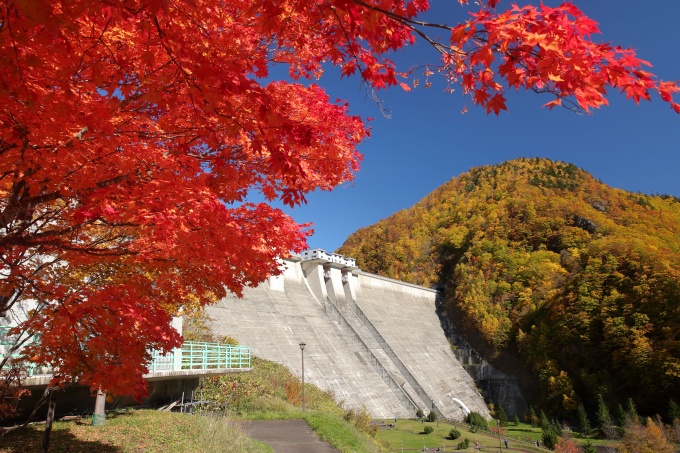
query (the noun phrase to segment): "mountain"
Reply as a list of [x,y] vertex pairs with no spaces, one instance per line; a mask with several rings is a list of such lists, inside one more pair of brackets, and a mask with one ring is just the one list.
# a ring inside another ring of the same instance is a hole
[[554,415],[569,416],[581,402],[590,407],[600,393],[611,405],[624,404],[631,398],[642,412],[665,414],[669,399],[680,401],[680,200],[670,196],[650,196],[609,187],[572,164],[537,158],[523,158],[492,166],[479,167],[452,179],[412,207],[352,234],[337,252],[357,259],[357,265],[366,271],[422,285],[444,285],[446,312],[472,343],[486,358],[515,373],[531,377],[535,385],[526,389],[533,401]]

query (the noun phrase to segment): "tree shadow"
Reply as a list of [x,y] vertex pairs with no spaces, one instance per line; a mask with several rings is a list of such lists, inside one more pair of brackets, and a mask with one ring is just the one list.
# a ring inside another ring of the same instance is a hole
[[[56,430],[51,433],[49,453],[119,453],[125,451],[120,447],[113,445],[106,441],[90,441],[77,438],[73,434],[66,430]],[[2,451],[8,453],[15,453],[36,452],[41,451],[43,433],[43,429],[25,428],[21,428],[8,433],[0,439],[2,446]]]

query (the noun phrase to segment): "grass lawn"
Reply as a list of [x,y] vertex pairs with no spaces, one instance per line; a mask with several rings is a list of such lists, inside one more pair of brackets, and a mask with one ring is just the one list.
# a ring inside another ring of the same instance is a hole
[[[455,451],[458,444],[466,438],[470,439],[470,448],[462,451],[472,452],[475,442],[479,442],[481,448],[498,451],[499,445],[498,436],[480,432],[472,433],[463,425],[454,425],[461,433],[460,438],[452,440],[447,437],[453,425],[449,422],[429,423],[414,420],[398,420],[395,428],[389,429],[382,428],[378,431],[377,438],[389,444],[390,451],[400,452],[402,447],[406,450],[440,447],[442,451]],[[533,444],[536,440],[541,441],[542,432],[540,428],[533,428],[527,424],[521,423],[517,425],[511,423],[503,429],[502,439],[508,437],[510,450],[515,450],[539,452],[544,453],[548,450],[536,448]],[[590,439],[574,438],[578,443],[585,444],[589,439],[593,446],[601,446],[608,442],[601,439]],[[432,426],[435,430],[430,434],[425,434],[423,430],[425,426]],[[385,424],[395,423],[393,419],[384,421]]]
[[533,427],[529,424],[521,423],[518,425],[513,424],[515,423],[510,423],[509,426],[503,427],[506,434],[509,439],[515,439],[519,438],[535,442],[536,440],[541,441],[542,431],[539,427]]
[[[414,420],[398,420],[394,429],[379,429],[377,438],[388,443],[391,451],[399,452],[402,447],[406,450],[426,447],[431,448],[438,447],[446,451],[454,451],[457,445],[467,437],[470,441],[470,447],[467,451],[473,451],[473,447],[477,441],[483,449],[499,448],[499,440],[497,436],[479,432],[472,433],[460,424],[455,426],[461,433],[460,438],[454,440],[447,438],[454,425],[449,422],[422,422]],[[542,451],[528,444],[522,444],[522,449],[530,451]],[[435,430],[430,434],[425,434],[423,430],[425,426],[432,426]],[[508,431],[507,435],[511,448],[514,443]],[[394,419],[385,421],[385,424],[394,423]],[[524,438],[529,437],[526,433],[522,433]],[[536,434],[540,439],[540,429]]]
[[[514,423],[510,423],[507,427],[504,428],[509,439],[513,438],[530,439],[534,441],[537,440],[541,441],[542,433],[541,429],[538,427],[533,427],[529,424],[523,423],[516,425]],[[612,440],[608,441],[604,439],[589,439],[580,437],[575,434],[572,437],[575,441],[583,445],[589,442],[594,446],[598,446],[613,445]]]
[[[78,418],[73,420],[54,422],[49,452],[89,453],[93,452],[108,453],[140,452],[153,453],[215,451],[226,451],[238,453],[272,453],[273,449],[268,445],[250,438],[238,427],[222,418],[191,416],[185,414],[161,412],[152,410],[131,410],[107,414],[105,425],[101,427],[91,427],[91,418]],[[32,451],[41,451],[41,443],[45,424],[36,424],[7,433],[0,441],[0,453],[20,453]],[[229,446],[229,450],[224,450],[225,445]]]

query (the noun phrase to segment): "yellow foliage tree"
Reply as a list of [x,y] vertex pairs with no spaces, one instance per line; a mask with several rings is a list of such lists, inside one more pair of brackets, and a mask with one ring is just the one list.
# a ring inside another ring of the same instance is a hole
[[626,426],[620,449],[622,453],[674,453],[675,449],[664,434],[660,426],[650,418],[647,418],[646,425],[642,425],[638,421],[634,420]]

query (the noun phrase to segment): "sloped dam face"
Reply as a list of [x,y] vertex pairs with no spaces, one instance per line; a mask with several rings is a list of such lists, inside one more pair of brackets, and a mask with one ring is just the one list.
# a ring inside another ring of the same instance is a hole
[[[283,261],[284,273],[252,289],[245,289],[243,299],[231,296],[206,309],[213,332],[234,337],[242,344],[250,347],[254,355],[283,364],[299,376],[302,372],[302,357],[304,353],[304,379],[324,390],[330,390],[345,407],[357,409],[364,406],[374,418],[413,417],[418,408],[427,414],[432,408],[439,417],[460,420],[471,410],[489,417],[488,410],[474,383],[453,354],[435,311],[436,291],[365,273],[356,268],[320,259],[304,261],[294,258]],[[306,343],[303,353],[300,343]]]

